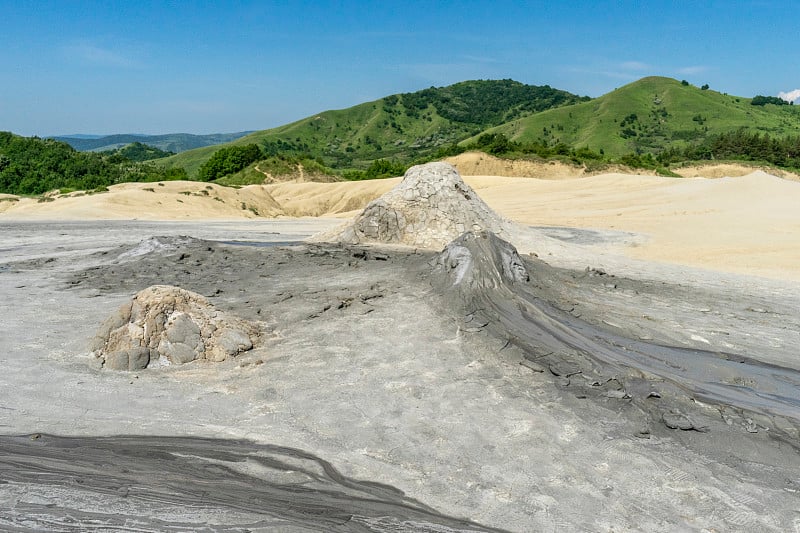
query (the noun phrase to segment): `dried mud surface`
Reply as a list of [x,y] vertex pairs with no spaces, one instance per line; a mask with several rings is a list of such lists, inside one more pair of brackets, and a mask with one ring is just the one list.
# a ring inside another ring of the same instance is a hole
[[[297,242],[331,222],[286,222],[272,225],[135,223],[3,224],[0,319],[0,527],[9,530],[173,530],[198,529],[237,531],[743,530],[789,531],[800,527],[798,331],[800,296],[793,286],[740,277],[723,278],[707,272],[633,277],[592,267],[591,246],[614,235],[560,229],[559,235],[585,263],[559,269],[531,256],[521,256],[530,280],[459,287],[437,266],[438,254],[397,248]],[[89,342],[102,321],[134,293],[154,284],[176,285],[205,296],[219,309],[264,326],[265,342],[235,359],[129,372],[100,370],[88,355]],[[151,236],[164,236],[161,247],[142,254],[130,254]]]

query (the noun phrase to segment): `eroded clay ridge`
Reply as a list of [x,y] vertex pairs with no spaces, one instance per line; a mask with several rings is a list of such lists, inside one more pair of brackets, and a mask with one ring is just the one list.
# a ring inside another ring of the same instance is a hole
[[366,243],[381,243],[406,245],[415,247],[440,249],[452,240],[466,231],[491,231],[499,235],[505,235],[510,230],[510,223],[499,216],[465,183],[455,168],[448,163],[436,162],[411,167],[397,186],[369,204],[359,215],[342,227],[314,237],[318,241],[338,241],[351,244]]
[[148,367],[187,363],[196,360],[220,362],[251,349],[258,336],[258,328],[253,324],[218,310],[202,295],[173,286],[155,285],[138,292],[129,303],[124,304],[101,325],[90,346],[93,355],[101,359],[104,367],[115,370],[140,370]]
[[536,281],[535,262],[524,262],[511,244],[488,232],[464,234],[446,246],[434,263],[434,282],[451,308],[464,310],[466,329],[487,329],[523,349],[532,367],[538,371],[549,371],[583,397],[600,396],[634,402],[670,428],[705,430],[705,424],[684,410],[692,403],[677,400],[693,398],[739,410],[739,414],[727,414],[722,417],[726,423],[738,423],[751,432],[756,428],[756,414],[765,417],[759,422],[762,426],[782,429],[796,437],[800,426],[800,372],[793,369],[760,363],[755,359],[701,350],[649,343],[609,332],[563,312],[537,297],[529,280]]

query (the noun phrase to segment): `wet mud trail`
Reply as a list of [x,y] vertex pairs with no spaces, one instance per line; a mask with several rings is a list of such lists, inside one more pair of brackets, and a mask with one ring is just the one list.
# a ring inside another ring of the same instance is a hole
[[0,436],[0,483],[18,485],[37,498],[28,497],[11,508],[0,506],[0,528],[4,531],[56,530],[61,531],[260,531],[318,531],[379,532],[424,531],[436,532],[501,531],[444,515],[410,498],[391,486],[347,478],[328,462],[303,450],[241,441],[190,437],[130,436],[104,437],[65,437],[37,434],[28,436]]
[[601,396],[632,401],[672,429],[705,431],[707,426],[691,417],[673,402],[647,402],[651,399],[695,398],[733,411],[722,416],[730,425],[736,417],[749,432],[757,427],[751,416],[761,416],[760,421],[770,429],[786,430],[786,437],[796,437],[800,422],[800,371],[759,361],[756,357],[658,344],[610,332],[561,310],[539,296],[530,280],[541,273],[537,268],[548,268],[540,262],[524,262],[511,245],[491,233],[467,233],[449,245],[437,260],[438,276],[435,283],[445,298],[460,302],[468,322],[488,329],[523,350],[531,368],[537,371],[547,370],[559,379],[562,386],[575,390],[584,397]]

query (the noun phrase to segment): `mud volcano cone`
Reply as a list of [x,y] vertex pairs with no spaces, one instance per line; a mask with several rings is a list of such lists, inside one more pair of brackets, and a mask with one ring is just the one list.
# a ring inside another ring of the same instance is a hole
[[367,205],[363,212],[346,225],[328,234],[321,235],[315,240],[335,240],[353,244],[370,242],[407,245],[416,247],[440,249],[455,238],[467,231],[490,231],[503,236],[510,225],[487,206],[464,181],[453,166],[446,163],[437,162],[412,167],[406,173],[402,182],[393,189]]
[[493,289],[515,283],[529,281],[530,277],[526,267],[514,246],[493,233],[485,232],[467,232],[452,241],[444,248],[435,261],[435,271],[439,276],[441,285],[448,288],[463,285],[469,290]]

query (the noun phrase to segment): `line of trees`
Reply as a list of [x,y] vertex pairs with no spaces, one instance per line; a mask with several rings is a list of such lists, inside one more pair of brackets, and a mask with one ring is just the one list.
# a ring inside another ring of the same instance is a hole
[[596,152],[586,147],[573,148],[562,142],[554,144],[548,144],[537,141],[526,143],[522,143],[510,140],[503,133],[487,133],[478,137],[476,141],[466,148],[483,151],[497,156],[513,153],[524,155],[534,155],[544,158],[550,158],[560,156],[571,158],[575,162],[584,162],[588,160],[606,160],[603,150]]
[[188,178],[183,168],[165,169],[150,163],[134,162],[118,155],[112,156],[89,152],[78,152],[66,143],[49,139],[41,139],[37,137],[22,137],[9,132],[0,132],[0,192],[14,194],[40,194],[54,189],[83,190],[96,189],[123,182],[140,181],[153,182]]
[[495,155],[536,155],[543,158],[565,158],[577,163],[603,162],[624,164],[635,168],[664,169],[672,163],[720,159],[760,162],[791,169],[800,169],[800,136],[774,137],[766,133],[755,132],[742,128],[734,131],[709,136],[700,142],[686,147],[671,147],[658,153],[630,153],[614,159],[606,157],[602,149],[595,151],[585,147],[574,148],[562,143],[548,145],[540,142],[521,143],[510,140],[503,134],[491,133],[481,135],[468,149],[476,149]]
[[766,133],[752,132],[743,128],[734,131],[710,136],[699,144],[683,148],[669,148],[658,155],[658,160],[665,164],[682,161],[728,159],[758,162],[765,162],[776,166],[795,169],[800,169],[800,136],[773,137]]
[[756,95],[751,101],[751,105],[758,106],[763,106],[767,104],[780,105],[790,105],[791,103],[786,101],[781,98],[773,96]]

